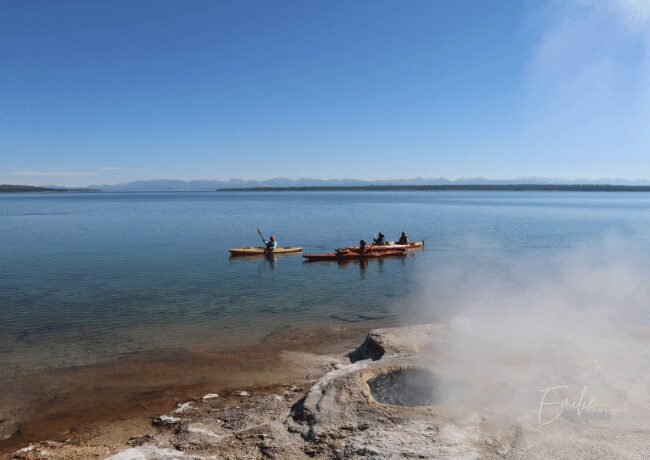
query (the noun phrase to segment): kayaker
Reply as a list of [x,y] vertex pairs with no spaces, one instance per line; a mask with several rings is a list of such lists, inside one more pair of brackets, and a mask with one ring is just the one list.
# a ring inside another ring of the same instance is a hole
[[271,235],[268,242],[266,242],[266,247],[268,251],[272,251],[276,249],[277,247],[277,243],[276,239],[274,235]]
[[379,232],[377,238],[374,238],[374,244],[377,245],[384,245],[386,244],[385,239],[385,237],[383,233]]
[[365,254],[367,250],[367,246],[366,241],[362,239],[361,241],[360,239],[359,250],[359,254],[363,255],[364,254]]
[[408,235],[404,232],[402,232],[400,237],[398,241],[398,244],[404,245],[409,244],[409,242]]

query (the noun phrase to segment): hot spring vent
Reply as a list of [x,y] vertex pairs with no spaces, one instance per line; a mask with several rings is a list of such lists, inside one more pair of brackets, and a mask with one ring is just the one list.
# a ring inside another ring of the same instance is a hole
[[381,403],[408,407],[436,405],[460,398],[467,393],[467,386],[463,383],[438,377],[426,369],[418,368],[402,368],[389,371],[370,378],[367,382],[372,396],[376,401]]

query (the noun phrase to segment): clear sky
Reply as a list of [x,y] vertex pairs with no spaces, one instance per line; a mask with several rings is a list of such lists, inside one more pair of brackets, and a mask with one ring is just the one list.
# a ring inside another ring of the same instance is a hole
[[207,179],[293,177],[378,179],[423,177],[471,177],[650,178],[650,0],[479,1],[325,1],[5,0],[0,11],[0,183],[83,185],[158,178]]

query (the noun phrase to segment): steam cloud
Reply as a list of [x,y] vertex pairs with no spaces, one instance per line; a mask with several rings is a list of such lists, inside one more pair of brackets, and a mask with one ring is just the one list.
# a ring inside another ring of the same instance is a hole
[[[650,268],[639,245],[621,238],[609,237],[590,246],[553,251],[540,251],[545,255],[504,256],[505,251],[496,251],[473,262],[434,267],[427,273],[425,294],[418,300],[423,317],[430,318],[432,310],[448,327],[445,343],[434,350],[432,361],[422,362],[434,372],[466,381],[473,389],[469,397],[452,405],[463,416],[479,416],[495,423],[494,427],[519,424],[538,431],[537,439],[553,427],[580,417],[605,415],[606,420],[598,420],[601,424],[579,423],[577,433],[600,439],[621,430],[621,434],[650,428],[650,329],[648,325],[650,300]],[[577,402],[582,394],[584,405],[592,401],[596,404],[579,412],[575,408],[565,410],[556,420],[560,407],[548,404],[540,409],[545,389],[556,388],[548,394],[547,402],[566,400]]]

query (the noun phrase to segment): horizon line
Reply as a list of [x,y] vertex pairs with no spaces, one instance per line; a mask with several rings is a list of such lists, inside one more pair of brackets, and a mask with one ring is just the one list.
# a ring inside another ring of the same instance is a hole
[[216,193],[251,192],[301,192],[372,191],[376,192],[405,191],[508,191],[523,192],[527,191],[558,192],[650,192],[650,185],[584,184],[449,184],[427,185],[393,185],[321,186],[284,186],[240,187],[222,188],[210,190],[121,190],[113,191],[88,188],[53,188],[35,186],[0,184],[0,193],[29,192],[65,192],[114,193]]

